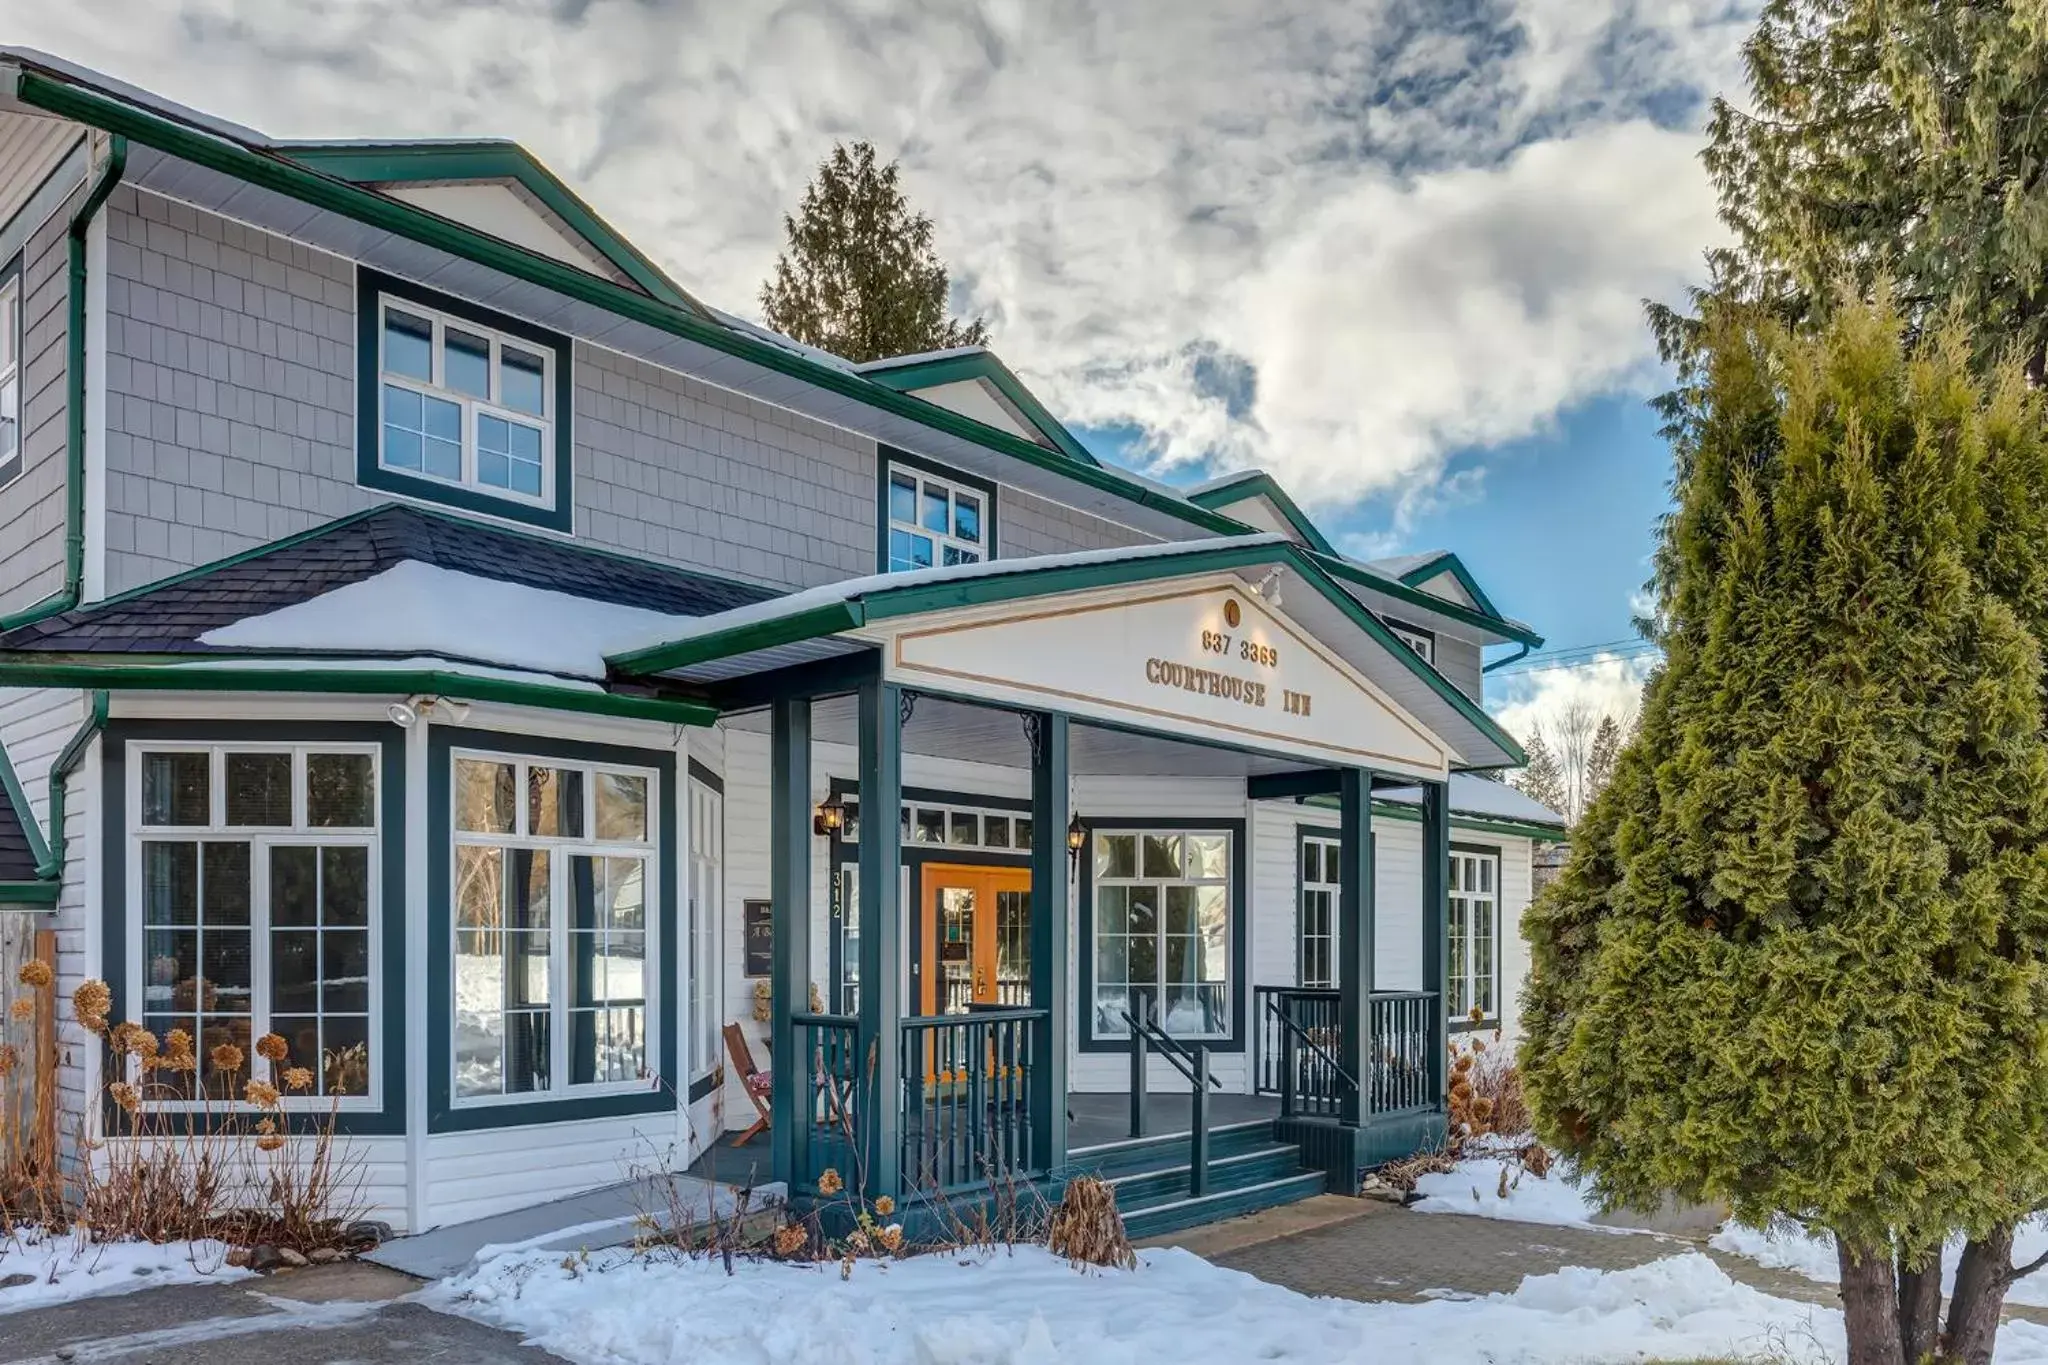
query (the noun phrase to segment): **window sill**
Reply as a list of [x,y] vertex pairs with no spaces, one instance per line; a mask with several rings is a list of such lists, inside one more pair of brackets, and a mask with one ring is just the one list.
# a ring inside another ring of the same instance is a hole
[[1462,1033],[1473,1033],[1499,1031],[1502,1026],[1501,1019],[1497,1016],[1491,1016],[1475,1022],[1468,1017],[1455,1018],[1448,1021],[1448,1031],[1453,1034]]

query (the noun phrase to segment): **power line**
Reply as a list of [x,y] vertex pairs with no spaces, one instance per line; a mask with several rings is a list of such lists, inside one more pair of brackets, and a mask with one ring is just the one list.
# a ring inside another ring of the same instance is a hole
[[1526,656],[1491,672],[1490,677],[1514,676],[1547,671],[1558,671],[1601,661],[1605,657],[1629,660],[1660,652],[1660,646],[1637,637],[1560,648]]

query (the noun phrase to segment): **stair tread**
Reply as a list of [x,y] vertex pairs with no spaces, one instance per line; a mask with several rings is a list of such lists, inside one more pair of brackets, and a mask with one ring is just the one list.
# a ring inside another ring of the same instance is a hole
[[[1227,1165],[1248,1165],[1284,1157],[1299,1161],[1299,1149],[1293,1145],[1276,1143],[1246,1151],[1211,1157],[1210,1168]],[[1169,1164],[1122,1171],[1106,1178],[1108,1184],[1115,1186],[1165,1175],[1184,1174],[1192,1170],[1192,1160],[1182,1160]]]

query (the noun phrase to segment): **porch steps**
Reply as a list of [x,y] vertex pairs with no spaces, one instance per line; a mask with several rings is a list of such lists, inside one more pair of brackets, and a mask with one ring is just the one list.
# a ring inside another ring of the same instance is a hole
[[1139,1238],[1168,1233],[1323,1194],[1326,1180],[1320,1172],[1303,1169],[1299,1147],[1275,1140],[1273,1122],[1263,1120],[1211,1128],[1208,1190],[1200,1197],[1191,1196],[1189,1136],[1179,1133],[1123,1140],[1069,1152],[1070,1164],[1074,1172],[1098,1175],[1112,1185],[1130,1237]]

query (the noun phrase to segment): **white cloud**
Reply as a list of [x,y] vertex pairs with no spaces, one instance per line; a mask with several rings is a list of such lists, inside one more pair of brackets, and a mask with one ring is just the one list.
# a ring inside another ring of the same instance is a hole
[[1078,0],[778,0],[740,5],[629,0],[75,0],[11,15],[10,40],[36,45],[281,137],[509,135],[531,147],[682,281],[722,306],[748,312],[780,242],[780,218],[833,138],[867,137],[902,160],[913,201],[930,212],[965,301],[993,317],[997,349],[1071,422],[1142,428],[1155,470],[1202,462],[1272,466],[1303,500],[1326,506],[1428,488],[1450,450],[1522,437],[1589,396],[1644,384],[1651,355],[1638,300],[1674,294],[1718,233],[1693,131],[1703,94],[1729,85],[1751,1],[1513,0],[1492,8],[1420,1],[1134,0],[1108,7]]
[[1568,666],[1540,667],[1524,673],[1508,675],[1497,684],[1489,679],[1489,711],[1508,732],[1524,740],[1539,729],[1552,734],[1561,715],[1575,703],[1583,703],[1595,717],[1611,715],[1624,722],[1634,718],[1643,685],[1658,661],[1658,656],[1602,654],[1587,662]]

